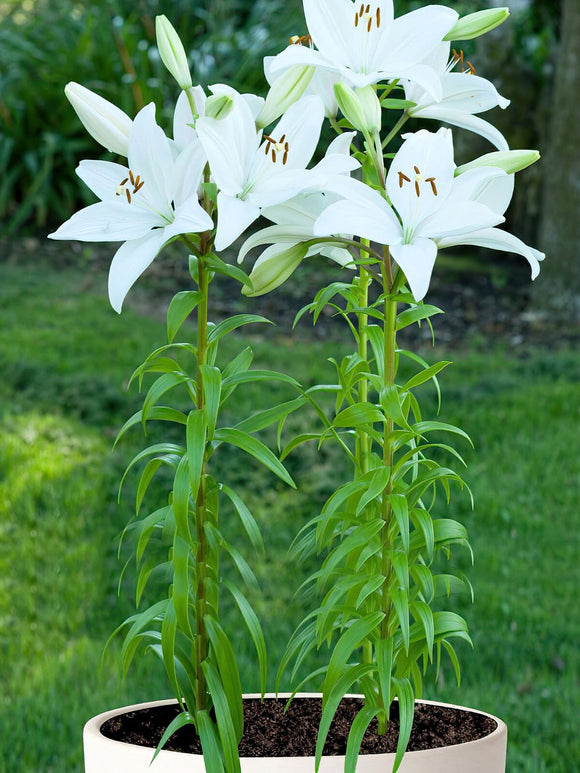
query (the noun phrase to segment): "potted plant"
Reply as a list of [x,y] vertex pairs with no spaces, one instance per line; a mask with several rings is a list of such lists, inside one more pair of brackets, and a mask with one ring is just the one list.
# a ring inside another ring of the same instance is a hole
[[[507,8],[459,16],[453,9],[428,5],[395,20],[390,0],[359,4],[346,0],[303,0],[308,34],[291,38],[288,48],[265,63],[270,89],[266,98],[238,94],[228,86],[194,87],[182,43],[166,17],[157,18],[157,42],[163,62],[182,90],[175,108],[171,140],[156,123],[154,105],[145,106],[134,119],[78,84],[69,84],[65,92],[88,131],[107,148],[129,162],[83,161],[76,171],[101,201],[75,214],[51,238],[124,242],[113,257],[109,277],[109,299],[118,313],[130,287],[169,242],[181,241],[187,250],[193,289],[178,291],[167,311],[167,345],[154,350],[133,376],[147,386],[142,409],[128,420],[120,434],[158,422],[171,427],[171,441],[151,442],[130,461],[128,472],[140,465],[136,501],[137,519],[130,525],[138,567],[137,606],[152,571],[160,564],[171,574],[167,594],[120,625],[122,670],[126,670],[142,644],[159,654],[176,699],[154,706],[126,707],[90,720],[85,729],[86,771],[149,770],[176,771],[299,770],[504,771],[507,728],[501,721],[472,710],[420,702],[422,673],[446,654],[460,678],[454,640],[470,641],[466,621],[446,606],[450,593],[471,588],[467,579],[442,569],[439,559],[456,546],[471,550],[465,526],[441,514],[441,501],[462,478],[444,459],[463,464],[449,437],[468,438],[460,428],[423,416],[416,389],[436,379],[449,362],[429,363],[397,342],[399,330],[429,321],[440,310],[424,302],[438,250],[462,243],[521,253],[536,276],[543,255],[498,227],[511,197],[515,173],[538,159],[536,151],[510,151],[502,134],[476,114],[508,103],[449,43],[477,37],[506,20]],[[317,553],[321,561],[308,583],[318,600],[289,642],[278,677],[292,664],[295,676],[313,650],[329,646],[327,663],[300,682],[319,680],[321,695],[264,696],[267,652],[259,620],[239,586],[221,578],[220,564],[231,561],[245,584],[255,584],[253,572],[220,519],[220,505],[228,501],[255,547],[261,546],[260,528],[239,494],[215,474],[214,460],[227,445],[254,457],[287,484],[294,485],[282,461],[303,442],[338,443],[353,470],[291,546],[295,558]],[[336,363],[337,383],[304,389],[291,376],[252,368],[252,352],[246,348],[224,362],[219,344],[241,326],[268,320],[252,314],[236,315],[212,325],[212,287],[223,275],[238,281],[249,297],[276,290],[307,257],[319,252],[342,266],[340,279],[321,289],[299,316],[310,313],[315,321],[328,306],[345,321],[355,341],[352,353]],[[243,700],[235,653],[219,613],[222,594],[231,596],[256,647],[263,692]],[[297,396],[226,424],[221,406],[235,390],[253,381],[268,388],[271,381],[288,383]],[[295,728],[313,719],[316,730],[307,751],[288,753],[278,743],[296,736],[286,723],[271,758],[247,750],[251,711],[260,729],[297,716]],[[450,128],[431,131],[412,125],[415,117],[475,130],[497,150],[457,168]],[[279,459],[255,434],[310,406],[321,425],[289,441]],[[431,751],[407,744],[422,717],[449,727],[477,726],[471,738],[438,739]],[[144,516],[141,511],[150,483],[160,469],[169,468],[173,482],[167,504]],[[152,716],[162,722],[145,747],[119,741],[119,725],[145,725]],[[246,233],[238,263],[253,249],[267,245],[248,275],[218,255]],[[309,169],[326,118],[338,134]],[[181,339],[188,316],[196,318],[196,340]],[[261,214],[273,225],[247,232]],[[330,392],[336,409],[329,414],[323,393]]]

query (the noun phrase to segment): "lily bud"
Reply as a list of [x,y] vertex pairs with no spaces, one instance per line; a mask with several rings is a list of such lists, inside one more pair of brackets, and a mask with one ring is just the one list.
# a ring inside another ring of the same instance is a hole
[[314,66],[296,65],[289,68],[282,75],[276,79],[270,88],[264,104],[256,120],[257,129],[266,127],[283,114],[293,104],[301,97],[312,79],[314,72]]
[[241,293],[252,298],[268,293],[278,287],[291,275],[306,256],[309,248],[303,243],[298,243],[281,252],[275,253],[270,252],[270,248],[257,260],[249,277],[252,283],[252,287],[243,286]]
[[509,174],[513,174],[530,166],[540,159],[540,153],[535,150],[511,150],[492,152],[487,154],[456,168],[455,172],[455,176],[463,173],[475,168],[492,166],[500,168]]
[[472,13],[460,18],[443,40],[448,41],[468,40],[476,38],[495,28],[500,25],[509,17],[510,13],[509,8],[505,7],[484,10]]
[[218,94],[213,94],[207,98],[205,106],[205,115],[208,117],[220,120],[228,116],[234,104],[234,99],[230,94],[222,93],[216,93]]
[[129,136],[132,125],[132,119],[119,108],[107,100],[78,83],[70,82],[65,86],[65,94],[81,121],[90,135],[108,150],[126,157],[128,153]]
[[180,87],[185,90],[193,86],[186,53],[182,43],[175,29],[165,15],[160,15],[156,17],[156,37],[159,53],[164,64],[167,69],[175,79]]
[[343,82],[339,82],[333,87],[340,110],[353,127],[367,133],[379,132],[381,127],[381,110],[380,103],[375,91],[371,85],[360,88],[352,89]]

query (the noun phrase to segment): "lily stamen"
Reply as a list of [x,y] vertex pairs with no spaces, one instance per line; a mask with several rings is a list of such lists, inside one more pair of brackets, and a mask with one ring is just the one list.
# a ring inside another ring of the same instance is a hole
[[[140,179],[140,175],[135,176],[131,170],[128,170],[128,177],[124,178],[117,187],[115,192],[117,196],[122,196],[124,192],[129,204],[132,202],[132,195],[134,195],[145,185],[145,181]],[[131,193],[126,185],[129,181],[133,189]]]
[[462,73],[476,74],[476,70],[473,64],[469,60],[465,60],[464,55],[464,51],[460,49],[459,53],[456,49],[452,49],[453,57],[449,65],[450,70],[458,64],[460,64]]
[[366,25],[367,32],[370,33],[372,28],[373,22],[375,19],[377,28],[380,26],[381,17],[380,8],[377,8],[374,16],[371,11],[371,5],[362,2],[359,10],[355,12],[354,26],[358,27],[360,22],[364,20],[367,24]]
[[295,45],[301,45],[310,46],[312,43],[312,38],[310,35],[306,35],[302,36],[295,35],[289,38],[290,44]]
[[413,182],[416,195],[420,199],[421,192],[420,183],[426,182],[430,184],[433,195],[438,196],[438,190],[435,182],[436,178],[433,176],[426,178],[420,171],[417,165],[413,165],[414,174],[414,178],[412,179],[401,171],[398,172],[399,184],[399,188],[402,188],[404,182]]
[[277,158],[277,153],[283,153],[282,162],[284,166],[287,162],[289,147],[289,143],[285,140],[286,136],[284,133],[278,141],[268,135],[264,135],[264,139],[266,140],[265,151],[266,157],[271,150],[272,160],[276,164]]

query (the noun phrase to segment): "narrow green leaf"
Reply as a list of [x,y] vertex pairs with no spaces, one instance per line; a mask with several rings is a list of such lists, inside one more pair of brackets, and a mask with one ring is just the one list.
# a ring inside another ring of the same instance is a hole
[[167,337],[169,343],[173,343],[175,336],[187,318],[196,307],[200,300],[200,293],[197,291],[184,291],[176,294],[170,302],[167,313]]
[[357,516],[363,511],[367,504],[381,495],[384,491],[390,479],[390,468],[386,467],[380,467],[372,471],[368,481],[367,488],[363,493],[358,503],[356,511]]
[[235,491],[225,484],[220,484],[220,490],[230,499],[250,540],[253,546],[258,550],[263,550],[263,539],[258,525],[250,511],[243,501]]
[[412,728],[414,716],[414,695],[412,685],[408,679],[400,679],[394,678],[393,683],[394,693],[398,696],[400,726],[395,761],[393,767],[393,773],[396,773],[400,766],[408,744]]
[[189,414],[187,419],[186,434],[187,456],[189,471],[189,477],[192,499],[196,499],[199,489],[203,467],[206,445],[206,438],[207,420],[206,413],[201,410],[192,410]]
[[315,755],[315,771],[319,770],[324,745],[333,719],[339,704],[344,696],[355,683],[368,674],[375,670],[373,664],[360,664],[353,666],[349,666],[345,668],[329,693],[325,693],[323,697],[323,709],[318,731]]
[[235,428],[219,428],[215,434],[215,441],[228,443],[240,448],[255,458],[274,473],[282,480],[294,488],[296,487],[288,472],[278,459],[262,442],[248,434]]
[[210,717],[208,711],[196,711],[195,718],[196,727],[201,743],[206,773],[224,773],[224,769],[220,742],[216,726]]
[[236,745],[241,740],[243,729],[243,718],[242,689],[234,650],[228,637],[218,621],[207,614],[204,618],[205,627],[208,633],[223,687],[228,703],[236,735]]
[[383,612],[374,612],[357,620],[345,631],[337,642],[332,653],[328,666],[327,674],[323,686],[323,692],[326,696],[333,690],[340,677],[344,673],[346,665],[353,652],[374,632],[385,616]]
[[208,343],[216,343],[224,336],[236,329],[251,323],[261,323],[272,324],[268,319],[260,315],[248,314],[241,314],[227,318],[211,329],[208,334]]
[[192,384],[192,379],[185,374],[177,372],[166,373],[159,377],[151,386],[148,391],[143,404],[142,415],[143,426],[149,418],[152,409],[157,403],[159,399],[169,391],[179,386]]
[[301,396],[297,398],[258,412],[237,424],[236,429],[249,433],[253,433],[262,430],[283,419],[304,405],[307,401],[307,397]]
[[376,406],[367,402],[361,402],[350,406],[339,412],[333,421],[333,425],[337,427],[363,427],[366,425],[385,421],[385,417],[381,410]]
[[349,732],[347,743],[344,771],[346,773],[355,773],[360,748],[364,735],[370,724],[380,711],[380,707],[364,706],[357,714],[354,719]]
[[[167,742],[178,730],[187,725],[193,725],[195,724],[193,716],[191,713],[182,711],[176,716],[168,726],[162,736],[156,748],[152,761],[153,762]],[[221,770],[219,773],[223,773],[223,766]]]
[[412,389],[430,380],[450,364],[452,364],[451,361],[442,361],[426,368],[407,381],[403,388],[404,391]]
[[178,466],[173,480],[172,499],[172,506],[177,532],[187,541],[191,541],[189,517],[191,484],[190,484],[189,461],[187,456],[183,456]]
[[443,313],[442,310],[434,306],[426,304],[422,304],[403,311],[397,316],[396,330],[398,331],[416,322],[419,322],[432,316]]
[[220,369],[214,366],[205,365],[201,365],[200,370],[202,378],[203,388],[203,393],[209,438],[211,440],[214,433],[221,401],[222,375]]
[[225,766],[228,773],[240,773],[240,764],[238,750],[238,741],[229,703],[221,680],[217,671],[212,663],[206,659],[201,665],[203,673],[206,679],[208,690],[211,696],[216,718],[217,727],[223,753]]
[[191,577],[190,569],[192,555],[190,545],[176,533],[174,540],[171,557],[173,568],[173,586],[172,603],[180,630],[189,638],[193,640],[194,636],[190,612],[190,599]]
[[266,645],[264,637],[258,618],[250,604],[244,595],[235,585],[224,579],[223,581],[224,585],[230,592],[238,608],[250,635],[255,647],[259,663],[261,692],[264,693],[266,688],[267,668],[267,656]]

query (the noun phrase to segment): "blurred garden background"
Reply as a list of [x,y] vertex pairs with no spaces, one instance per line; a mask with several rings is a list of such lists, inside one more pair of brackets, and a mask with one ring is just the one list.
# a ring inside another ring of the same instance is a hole
[[[164,311],[174,291],[188,288],[183,255],[169,250],[130,293],[120,318],[107,305],[106,275],[114,247],[48,242],[45,235],[90,199],[73,171],[81,158],[108,158],[84,131],[62,90],[73,79],[105,96],[132,115],[152,99],[169,129],[175,87],[163,70],[154,42],[154,15],[165,12],[186,43],[196,83],[226,82],[239,89],[265,93],[261,58],[281,50],[291,34],[305,34],[300,0],[0,0],[0,770],[4,772],[67,773],[82,770],[81,726],[91,715],[117,705],[166,696],[170,692],[151,654],[120,684],[111,658],[100,659],[107,636],[133,610],[131,569],[118,594],[118,537],[131,516],[134,482],[130,479],[118,506],[118,480],[141,439],[135,435],[112,451],[116,431],[141,404],[137,391],[124,389],[134,369],[154,346],[164,344]],[[467,497],[457,496],[450,510],[468,525],[476,556],[474,568],[464,565],[475,588],[475,604],[456,600],[472,629],[475,651],[463,650],[463,684],[458,691],[450,668],[426,684],[425,695],[478,707],[500,715],[510,726],[508,773],[569,773],[578,768],[579,569],[580,283],[578,266],[580,175],[578,158],[580,10],[577,0],[449,1],[461,12],[508,4],[513,16],[502,28],[465,47],[478,72],[492,80],[513,105],[492,117],[514,148],[540,148],[544,161],[520,174],[507,228],[548,253],[540,278],[532,285],[524,259],[476,250],[447,252],[438,259],[429,300],[447,311],[435,319],[435,351],[426,331],[415,332],[414,343],[425,357],[455,361],[442,377],[442,419],[462,426],[474,440],[475,450],[462,449],[470,465],[466,475],[477,504],[472,512]],[[342,478],[339,456],[306,448],[290,456],[287,464],[301,491],[298,496],[245,459],[225,457],[229,480],[242,487],[265,532],[266,551],[252,558],[263,590],[254,600],[270,644],[270,684],[285,643],[308,603],[293,594],[310,567],[297,567],[286,558],[287,545]],[[241,298],[237,287],[224,283],[216,310],[262,312],[277,324],[239,337],[236,347],[253,346],[257,366],[287,371],[307,385],[334,378],[327,357],[340,355],[350,344],[338,319],[325,318],[312,334],[306,319],[292,332],[293,313],[338,271],[315,259],[275,293],[254,301]],[[456,131],[459,162],[493,150],[483,141]],[[257,667],[240,631],[243,687],[250,692],[258,688]],[[307,431],[313,418],[305,413],[294,420],[292,431]],[[399,14],[425,3],[399,0],[394,6]],[[255,394],[239,395],[252,409]]]

